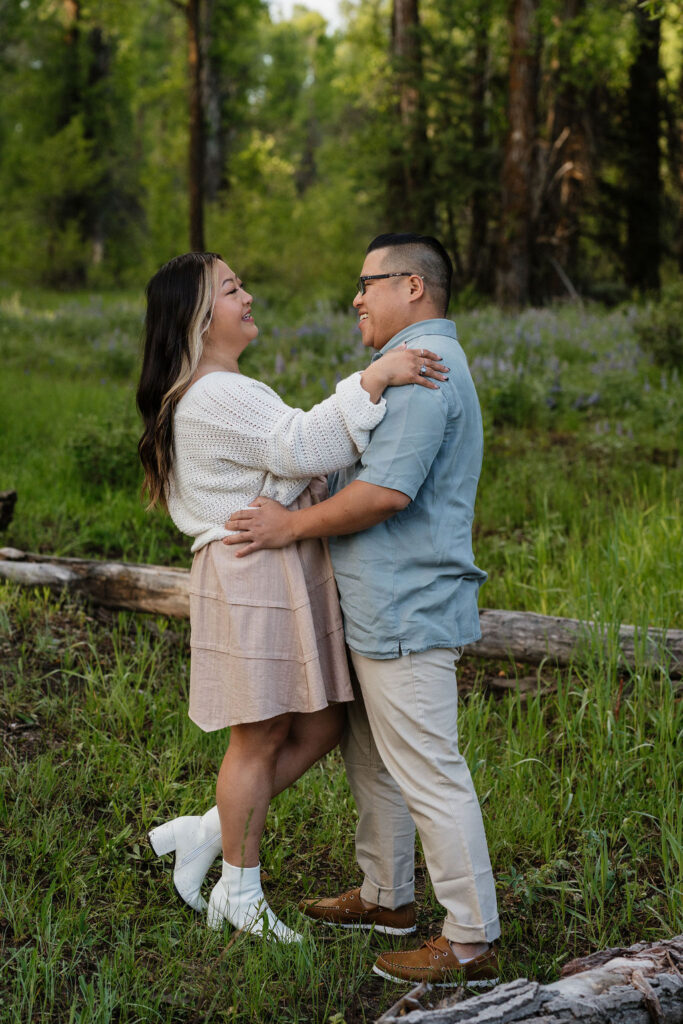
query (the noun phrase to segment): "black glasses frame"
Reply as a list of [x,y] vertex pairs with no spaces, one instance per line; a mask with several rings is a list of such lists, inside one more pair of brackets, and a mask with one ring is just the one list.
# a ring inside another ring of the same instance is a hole
[[365,285],[366,281],[384,279],[395,277],[408,276],[418,276],[424,280],[423,275],[414,275],[413,272],[406,271],[404,272],[395,272],[382,274],[368,275],[363,275],[359,277],[357,284],[357,290],[359,294],[364,295],[366,291]]

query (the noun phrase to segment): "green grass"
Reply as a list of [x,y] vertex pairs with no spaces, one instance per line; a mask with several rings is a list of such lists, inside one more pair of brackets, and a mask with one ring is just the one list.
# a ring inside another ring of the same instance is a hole
[[[368,974],[378,942],[349,934],[322,936],[296,916],[293,905],[305,893],[331,892],[358,879],[353,853],[353,808],[338,755],[333,755],[272,804],[262,850],[266,891],[275,909],[306,933],[301,949],[264,947],[259,940],[215,935],[174,894],[168,868],[153,857],[144,839],[147,828],[173,814],[194,812],[211,804],[213,782],[226,739],[201,733],[186,717],[187,626],[120,613],[93,616],[73,604],[6,585],[1,596],[6,615],[2,639],[5,775],[0,816],[3,850],[0,884],[5,918],[1,1019],[8,1021],[286,1021],[373,1020],[397,995],[397,989]],[[482,802],[502,914],[504,977],[532,976],[544,982],[554,978],[562,961],[591,949],[672,934],[681,929],[682,876],[680,764],[681,703],[666,678],[636,674],[619,693],[608,678],[587,670],[556,675],[557,695],[523,702],[514,696],[496,700],[477,689],[461,707],[461,736]],[[420,933],[438,930],[441,915],[419,861]]]
[[[359,880],[353,852],[354,811],[339,756],[334,753],[272,804],[262,848],[266,892],[275,910],[307,935],[301,948],[274,948],[245,937],[215,935],[174,895],[168,864],[155,859],[144,841],[147,829],[169,816],[209,807],[226,737],[202,734],[187,718],[188,628],[186,623],[89,609],[75,602],[6,584],[0,586],[0,680],[2,684],[0,826],[1,1022],[101,1022],[299,1021],[342,1024],[373,1020],[403,991],[368,973],[381,940],[309,930],[293,909],[304,893],[330,893]],[[490,573],[482,604],[620,622],[680,626],[680,382],[675,372],[661,372],[637,349],[634,309],[605,313],[567,308],[507,318],[495,310],[473,311],[457,319],[477,379],[486,424],[487,450],[475,525],[476,560]],[[620,671],[610,652],[560,671],[542,668],[549,695],[493,697],[479,684],[461,704],[460,738],[482,802],[501,909],[503,974],[552,981],[566,958],[600,948],[682,931],[681,696],[662,670]],[[162,516],[146,516],[136,496],[134,373],[142,305],[132,296],[52,296],[7,295],[1,300],[0,489],[17,488],[20,502],[2,544],[43,551],[188,565],[188,544]],[[278,329],[272,310],[264,310],[262,339],[248,354],[246,369],[305,407],[363,359],[348,318],[316,309],[303,324]],[[419,933],[439,930],[441,918],[418,851]],[[470,676],[527,669],[469,662],[462,667]]]

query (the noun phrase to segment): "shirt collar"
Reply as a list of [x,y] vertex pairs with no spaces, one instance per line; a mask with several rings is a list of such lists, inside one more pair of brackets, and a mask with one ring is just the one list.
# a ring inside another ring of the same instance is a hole
[[374,352],[371,361],[381,357],[385,353],[405,343],[409,346],[410,342],[425,335],[435,335],[448,336],[457,340],[456,326],[454,322],[448,319],[436,318],[420,321],[410,325],[400,331],[385,344],[381,350]]

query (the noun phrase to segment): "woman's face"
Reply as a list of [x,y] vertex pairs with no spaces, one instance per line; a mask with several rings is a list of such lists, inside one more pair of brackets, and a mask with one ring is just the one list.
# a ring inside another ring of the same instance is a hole
[[238,276],[222,261],[218,261],[214,270],[214,285],[216,297],[211,322],[205,339],[213,349],[237,357],[258,334],[258,329],[251,314],[252,296],[247,292]]

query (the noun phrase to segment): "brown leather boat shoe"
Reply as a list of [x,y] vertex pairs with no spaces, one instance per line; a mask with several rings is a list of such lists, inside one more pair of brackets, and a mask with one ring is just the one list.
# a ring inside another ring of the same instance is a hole
[[366,930],[374,929],[374,932],[391,935],[404,935],[413,933],[416,929],[415,923],[416,917],[414,902],[392,910],[379,906],[367,908],[361,903],[360,888],[355,888],[336,897],[317,899],[304,899],[299,904],[299,910],[309,918],[333,926]]
[[382,977],[392,981],[417,983],[424,981],[439,987],[464,986],[474,988],[488,987],[497,983],[499,973],[497,956],[494,947],[462,964],[453,952],[449,942],[443,935],[435,939],[429,939],[418,950],[382,952],[374,965],[373,972]]

